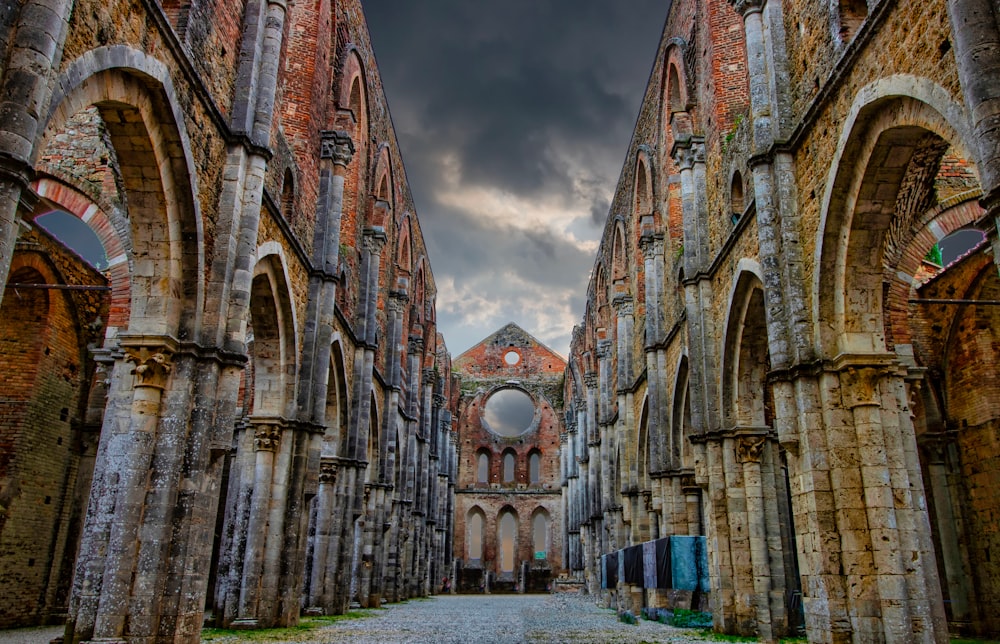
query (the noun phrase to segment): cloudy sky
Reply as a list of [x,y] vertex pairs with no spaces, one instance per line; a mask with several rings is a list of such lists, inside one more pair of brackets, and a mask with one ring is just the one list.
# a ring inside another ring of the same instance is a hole
[[363,0],[374,48],[438,288],[438,324],[454,357],[511,320],[566,356],[573,325],[582,319],[588,276],[648,78],[669,3],[662,0]]

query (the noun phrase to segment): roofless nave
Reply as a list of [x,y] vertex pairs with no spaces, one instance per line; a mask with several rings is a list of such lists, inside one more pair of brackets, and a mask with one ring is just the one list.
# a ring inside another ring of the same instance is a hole
[[[802,627],[815,642],[944,642],[949,632],[994,637],[1000,634],[997,432],[1000,426],[997,238],[1000,29],[990,0],[870,1],[684,0],[664,4],[666,23],[567,364],[520,329],[506,326],[453,364],[435,322],[436,290],[359,3],[353,0],[290,4],[282,0],[25,0],[0,13],[0,277],[6,284],[0,309],[0,626],[65,622],[67,641],[196,642],[207,611],[217,623],[255,628],[294,623],[303,612],[333,613],[437,592],[446,577],[461,591],[575,587],[618,609],[691,606],[711,609],[715,630],[775,639]],[[45,231],[44,215],[67,212],[96,232],[109,258],[107,269],[96,271]],[[707,580],[659,574],[667,537],[673,554],[703,560]],[[933,249],[959,232],[977,241],[944,269]]]

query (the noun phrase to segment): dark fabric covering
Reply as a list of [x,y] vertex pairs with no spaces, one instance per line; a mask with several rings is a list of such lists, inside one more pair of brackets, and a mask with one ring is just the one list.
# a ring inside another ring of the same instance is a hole
[[607,555],[607,588],[613,589],[617,587],[618,580],[619,560],[619,552],[616,551]]
[[665,589],[672,588],[671,556],[670,539],[668,536],[654,541],[656,553],[656,587]]
[[642,585],[644,580],[643,575],[643,550],[641,545],[637,545],[626,548],[622,551],[624,558],[624,582],[631,584]]
[[654,589],[658,587],[657,584],[656,546],[655,541],[647,541],[642,544],[643,552],[643,587],[647,589]]

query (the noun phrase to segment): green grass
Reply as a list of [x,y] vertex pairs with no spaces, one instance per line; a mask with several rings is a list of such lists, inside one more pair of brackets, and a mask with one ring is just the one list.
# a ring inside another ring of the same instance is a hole
[[759,641],[757,637],[742,636],[718,633],[709,630],[705,630],[701,633],[704,638],[712,641],[729,642],[755,642]]
[[286,641],[299,638],[312,631],[346,619],[358,619],[372,616],[373,610],[361,610],[359,611],[350,611],[341,615],[302,617],[296,626],[278,628],[250,630],[217,628],[203,628],[200,638],[204,641],[222,640],[229,638],[236,638],[258,642],[267,642]]
[[951,644],[1000,644],[997,640],[976,639],[970,638],[952,638],[950,641]]

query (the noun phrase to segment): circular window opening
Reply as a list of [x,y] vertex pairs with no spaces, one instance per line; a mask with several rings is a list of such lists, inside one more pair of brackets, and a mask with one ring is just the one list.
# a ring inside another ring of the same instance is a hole
[[484,418],[492,431],[503,436],[510,437],[519,436],[530,428],[534,417],[535,406],[530,396],[521,390],[509,388],[499,390],[489,397],[484,407]]
[[504,360],[507,365],[513,366],[519,363],[521,359],[520,355],[515,351],[512,350],[507,352],[504,356]]

